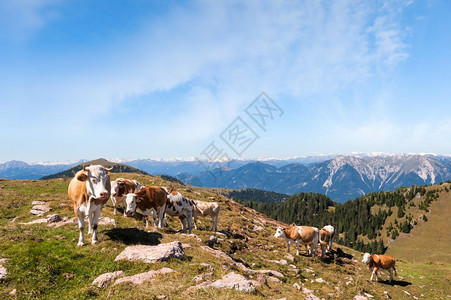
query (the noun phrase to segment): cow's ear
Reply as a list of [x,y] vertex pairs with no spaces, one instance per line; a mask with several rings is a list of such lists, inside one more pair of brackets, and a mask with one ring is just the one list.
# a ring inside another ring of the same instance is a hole
[[104,168],[106,172],[107,175],[113,168],[114,167],[112,167],[108,168]]
[[85,173],[82,173],[78,175],[77,178],[79,181],[85,181],[89,178],[88,177]]
[[136,199],[137,204],[138,203],[142,201],[144,199],[141,197],[137,196]]

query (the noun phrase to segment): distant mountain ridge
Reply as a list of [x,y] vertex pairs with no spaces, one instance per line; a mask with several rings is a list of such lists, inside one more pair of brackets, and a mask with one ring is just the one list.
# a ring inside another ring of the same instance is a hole
[[83,168],[83,165],[87,166],[92,165],[101,165],[108,168],[112,168],[111,172],[116,173],[133,173],[147,175],[151,175],[146,172],[133,167],[128,166],[128,165],[111,162],[101,158],[96,160],[85,162],[67,170],[54,174],[45,176],[39,179],[46,180],[58,178],[69,177],[69,178],[74,176],[76,172],[77,172]]
[[426,155],[367,156],[361,157],[339,155],[333,159],[307,166],[302,164],[291,164],[278,168],[271,165],[259,162],[254,162],[235,169],[218,169],[198,174],[180,174],[176,177],[188,184],[209,187],[220,187],[234,189],[254,188],[282,193],[291,194],[302,192],[313,192],[325,194],[335,201],[344,202],[372,192],[383,191],[392,191],[402,186],[421,185],[430,185],[451,179],[451,162],[449,158]]

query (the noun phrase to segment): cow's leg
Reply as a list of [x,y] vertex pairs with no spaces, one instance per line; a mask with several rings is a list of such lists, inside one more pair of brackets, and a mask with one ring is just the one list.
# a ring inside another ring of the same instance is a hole
[[84,216],[80,209],[76,209],[75,213],[78,218],[79,234],[79,240],[77,245],[79,246],[83,246],[84,244],[84,229],[85,225]]
[[[117,213],[116,202],[117,204],[115,197],[111,197],[112,202],[113,206],[113,212],[115,216]],[[125,216],[125,211],[124,214]]]
[[299,239],[297,240],[296,241],[296,245],[297,253],[295,254],[299,255],[299,241],[300,243]]
[[321,256],[321,258],[324,258],[325,254],[326,251],[328,246],[326,245],[328,244],[321,243],[321,253],[322,251]]
[[216,232],[217,230],[217,225],[218,217],[219,216],[216,215],[212,216],[212,231]]
[[391,267],[389,271],[390,271],[390,274],[389,283],[391,283],[393,279],[393,267]]
[[194,222],[194,228],[197,230],[198,229],[197,224],[197,214],[193,214]]
[[159,228],[164,228],[164,221],[165,207],[166,205],[165,204],[159,208],[158,211],[159,224],[158,225]]
[[287,252],[290,253],[290,243],[291,242],[287,241]]
[[158,219],[157,212],[156,210],[152,208],[151,211],[152,209],[152,215],[154,223],[154,226],[157,227],[158,227]]
[[[92,239],[91,244],[97,244],[98,242],[98,229],[97,231],[98,224],[98,220],[102,209],[102,205],[98,205],[100,206],[95,206],[94,210],[92,213],[92,218],[91,222],[92,230]],[[88,219],[89,221],[89,218]]]
[[377,276],[376,277],[376,281],[379,281],[378,275],[377,273],[378,269],[379,268],[375,267],[374,266],[371,278],[371,282],[373,279],[373,275]]
[[148,217],[150,216],[146,215],[148,216],[144,216],[145,220],[145,228],[148,228],[149,226],[149,222]]
[[192,232],[192,213],[190,212],[186,212],[185,214],[187,221],[188,229],[190,235]]
[[182,226],[181,232],[186,233],[186,216],[184,215],[180,215],[179,218],[180,221]]

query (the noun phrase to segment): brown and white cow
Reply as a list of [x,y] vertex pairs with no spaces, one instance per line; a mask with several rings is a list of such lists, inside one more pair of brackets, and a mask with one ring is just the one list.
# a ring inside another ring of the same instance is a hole
[[372,270],[372,274],[370,279],[372,282],[373,278],[373,275],[376,275],[376,280],[379,281],[379,278],[377,273],[379,269],[388,269],[390,273],[390,277],[389,282],[391,283],[393,279],[393,270],[395,274],[397,277],[397,273],[395,267],[395,260],[393,257],[384,255],[380,255],[376,254],[371,255],[368,253],[364,253],[363,256],[362,262],[369,265],[369,269]]
[[188,224],[188,228],[190,235],[192,232],[192,221],[193,215],[194,201],[185,197],[183,197],[180,193],[175,191],[171,191],[167,197],[166,207],[165,212],[172,216],[178,216],[182,224],[182,231],[186,233],[186,221]]
[[[117,179],[111,182],[111,198],[113,205],[114,209],[114,213],[116,216],[117,212],[117,206],[124,203],[126,198],[127,193],[132,193],[137,192],[140,190],[141,186],[139,182],[135,180],[131,180],[122,178],[117,178]],[[125,212],[125,208],[124,211],[124,216],[126,216]]]
[[309,256],[313,255],[317,256],[317,251],[319,236],[318,228],[314,227],[306,226],[298,226],[292,225],[284,228],[280,226],[276,229],[275,237],[277,238],[282,237],[286,240],[287,244],[288,252],[290,252],[290,244],[296,242],[297,254],[299,256],[299,243],[309,246]]
[[85,225],[84,216],[88,216],[88,234],[92,234],[92,244],[98,243],[97,232],[98,220],[103,206],[108,200],[110,192],[110,179],[108,173],[111,169],[107,169],[100,165],[92,165],[88,167],[83,166],[83,170],[76,173],[74,177],[70,182],[68,188],[68,196],[74,207],[74,212],[77,219],[80,233],[79,236],[78,246],[82,246],[84,243],[84,229]]
[[322,257],[324,257],[326,250],[331,251],[332,249],[332,242],[334,235],[334,231],[335,233],[334,227],[330,225],[325,225],[319,232],[319,240],[321,248],[322,253]]
[[212,218],[212,231],[215,232],[217,231],[218,213],[219,215],[220,208],[219,204],[215,202],[206,202],[198,200],[194,200],[195,206],[193,211],[194,223],[195,229],[197,229],[197,217],[200,216],[211,216]]
[[164,214],[166,205],[167,197],[167,192],[163,188],[156,186],[145,186],[135,193],[130,193],[126,195],[126,215],[130,216],[135,214],[137,207],[145,217],[146,227],[148,227],[148,217],[150,213],[154,210],[158,213],[158,221],[155,225],[159,228],[164,228]]

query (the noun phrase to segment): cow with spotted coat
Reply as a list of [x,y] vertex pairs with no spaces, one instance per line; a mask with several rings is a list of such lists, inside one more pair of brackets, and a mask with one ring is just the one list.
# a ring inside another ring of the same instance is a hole
[[175,191],[170,191],[167,197],[165,213],[171,216],[178,216],[182,224],[182,231],[186,233],[186,221],[188,224],[188,228],[190,235],[192,232],[192,222],[194,205],[194,201],[181,195],[180,193]]

